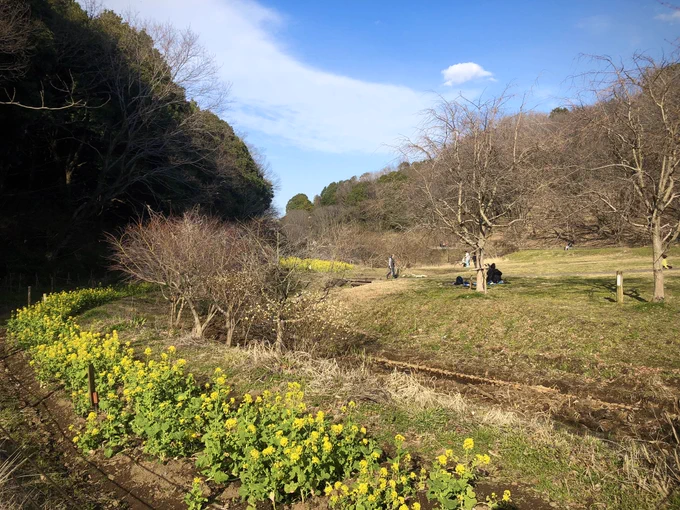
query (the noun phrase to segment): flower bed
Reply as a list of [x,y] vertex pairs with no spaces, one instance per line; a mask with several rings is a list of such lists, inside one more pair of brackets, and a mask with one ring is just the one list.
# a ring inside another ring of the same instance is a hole
[[285,268],[295,268],[302,270],[316,272],[326,272],[337,273],[352,270],[354,266],[345,262],[306,258],[304,259],[296,257],[287,257],[279,259],[281,266]]
[[[320,410],[311,413],[306,407],[300,384],[289,383],[287,392],[264,391],[259,397],[246,394],[237,399],[233,394],[221,369],[217,368],[210,381],[200,387],[191,373],[185,374],[186,360],[176,358],[175,347],[170,347],[156,356],[148,347],[139,358],[134,349],[120,341],[116,332],[106,335],[81,330],[70,314],[118,297],[120,293],[111,289],[95,289],[52,294],[42,302],[14,313],[7,326],[13,341],[28,349],[38,378],[44,382],[61,382],[70,394],[76,411],[86,421],[74,434],[73,440],[84,452],[102,447],[108,456],[132,440],[140,440],[144,451],[159,458],[196,455],[198,470],[217,484],[237,478],[241,481],[240,495],[253,506],[259,501],[288,502],[326,495],[331,507],[364,509],[395,508],[402,510],[419,508],[417,493],[422,492],[443,508],[472,508],[478,503],[472,486],[477,466],[490,463],[487,455],[472,455],[474,444],[471,439],[465,441],[461,457],[446,449],[428,468],[416,468],[409,452],[403,448],[404,437],[397,435],[391,449],[397,452],[389,458],[354,417],[355,403],[349,402],[338,416],[331,417]],[[94,365],[100,413],[90,411],[87,384],[88,364]],[[200,490],[200,481],[196,482],[185,499],[190,508],[200,508],[205,502]],[[510,499],[507,490],[499,502],[494,498],[486,502],[493,509]]]

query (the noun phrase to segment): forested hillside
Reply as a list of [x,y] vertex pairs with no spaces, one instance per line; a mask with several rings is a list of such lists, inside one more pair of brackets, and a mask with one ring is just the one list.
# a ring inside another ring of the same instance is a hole
[[114,231],[148,210],[177,214],[196,206],[222,219],[246,218],[262,214],[269,209],[273,195],[272,185],[232,127],[218,117],[227,88],[215,80],[216,68],[191,31],[179,31],[170,26],[128,22],[111,11],[85,12],[74,0],[0,0],[0,209],[0,272],[51,273],[62,270],[84,273],[104,265],[102,233]]

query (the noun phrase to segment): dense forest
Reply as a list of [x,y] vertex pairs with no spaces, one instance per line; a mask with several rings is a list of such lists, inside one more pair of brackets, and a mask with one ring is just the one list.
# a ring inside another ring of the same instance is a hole
[[114,231],[150,211],[177,214],[196,207],[221,219],[244,219],[268,212],[273,196],[272,185],[242,139],[237,136],[231,126],[219,118],[228,88],[216,79],[217,67],[190,30],[180,31],[170,26],[127,20],[110,11],[86,11],[74,0],[0,0],[0,229],[0,273],[53,274],[58,271],[84,274],[107,265],[103,233]]

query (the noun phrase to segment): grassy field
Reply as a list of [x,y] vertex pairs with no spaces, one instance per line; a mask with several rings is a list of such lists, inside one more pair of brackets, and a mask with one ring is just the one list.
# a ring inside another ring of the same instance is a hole
[[[400,432],[417,458],[428,458],[469,436],[493,457],[491,466],[478,483],[481,495],[511,489],[517,509],[586,508],[636,509],[680,508],[674,454],[679,451],[672,427],[680,428],[677,420],[680,371],[680,313],[680,270],[667,273],[667,304],[649,304],[653,282],[649,274],[635,273],[625,279],[627,298],[622,306],[614,302],[613,276],[581,276],[592,272],[643,269],[651,257],[645,249],[630,250],[536,251],[515,253],[497,262],[510,284],[490,287],[486,296],[449,285],[462,268],[448,267],[407,269],[428,278],[379,281],[361,287],[336,289],[331,296],[363,335],[361,344],[332,359],[294,351],[280,355],[255,343],[247,348],[229,348],[217,343],[198,344],[190,341],[186,331],[167,332],[167,304],[155,293],[130,297],[84,312],[77,320],[83,327],[105,332],[115,330],[137,348],[174,346],[200,381],[218,366],[224,368],[236,393],[282,387],[291,380],[302,383],[310,408],[336,410],[349,400],[357,401],[360,418],[374,437],[385,440]],[[399,370],[370,361],[374,355],[421,366],[425,370]],[[463,377],[434,377],[427,367],[484,378],[472,384]],[[353,274],[380,275],[383,270],[356,269]]]

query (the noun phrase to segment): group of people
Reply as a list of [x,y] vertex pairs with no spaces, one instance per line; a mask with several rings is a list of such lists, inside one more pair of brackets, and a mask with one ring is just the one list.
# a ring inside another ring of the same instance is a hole
[[[501,270],[497,269],[495,263],[493,263],[487,266],[487,284],[494,284],[503,283]],[[391,277],[395,279],[398,277],[398,269],[397,271],[394,255],[390,255],[388,259],[388,265],[387,280]],[[466,268],[470,268],[472,263],[476,267],[476,255],[471,256],[469,252],[466,252],[461,261],[462,266]],[[662,269],[672,269],[672,266],[668,265],[667,254],[662,254]],[[573,247],[573,243],[569,242],[565,247],[565,251],[569,250]],[[454,285],[462,285],[463,283],[462,277],[459,277]],[[458,279],[460,279],[460,283],[458,283]]]
[[[495,262],[487,266],[486,277],[488,284],[494,284],[503,283],[502,276],[502,272],[496,268]],[[395,257],[393,254],[388,257],[388,270],[386,276],[388,280],[391,278],[396,279],[399,275],[396,265]],[[471,256],[469,252],[466,252],[462,260],[463,267],[469,268],[472,262],[476,267],[476,256]],[[461,283],[462,285],[462,278],[460,277]],[[460,284],[457,281],[456,284]]]

